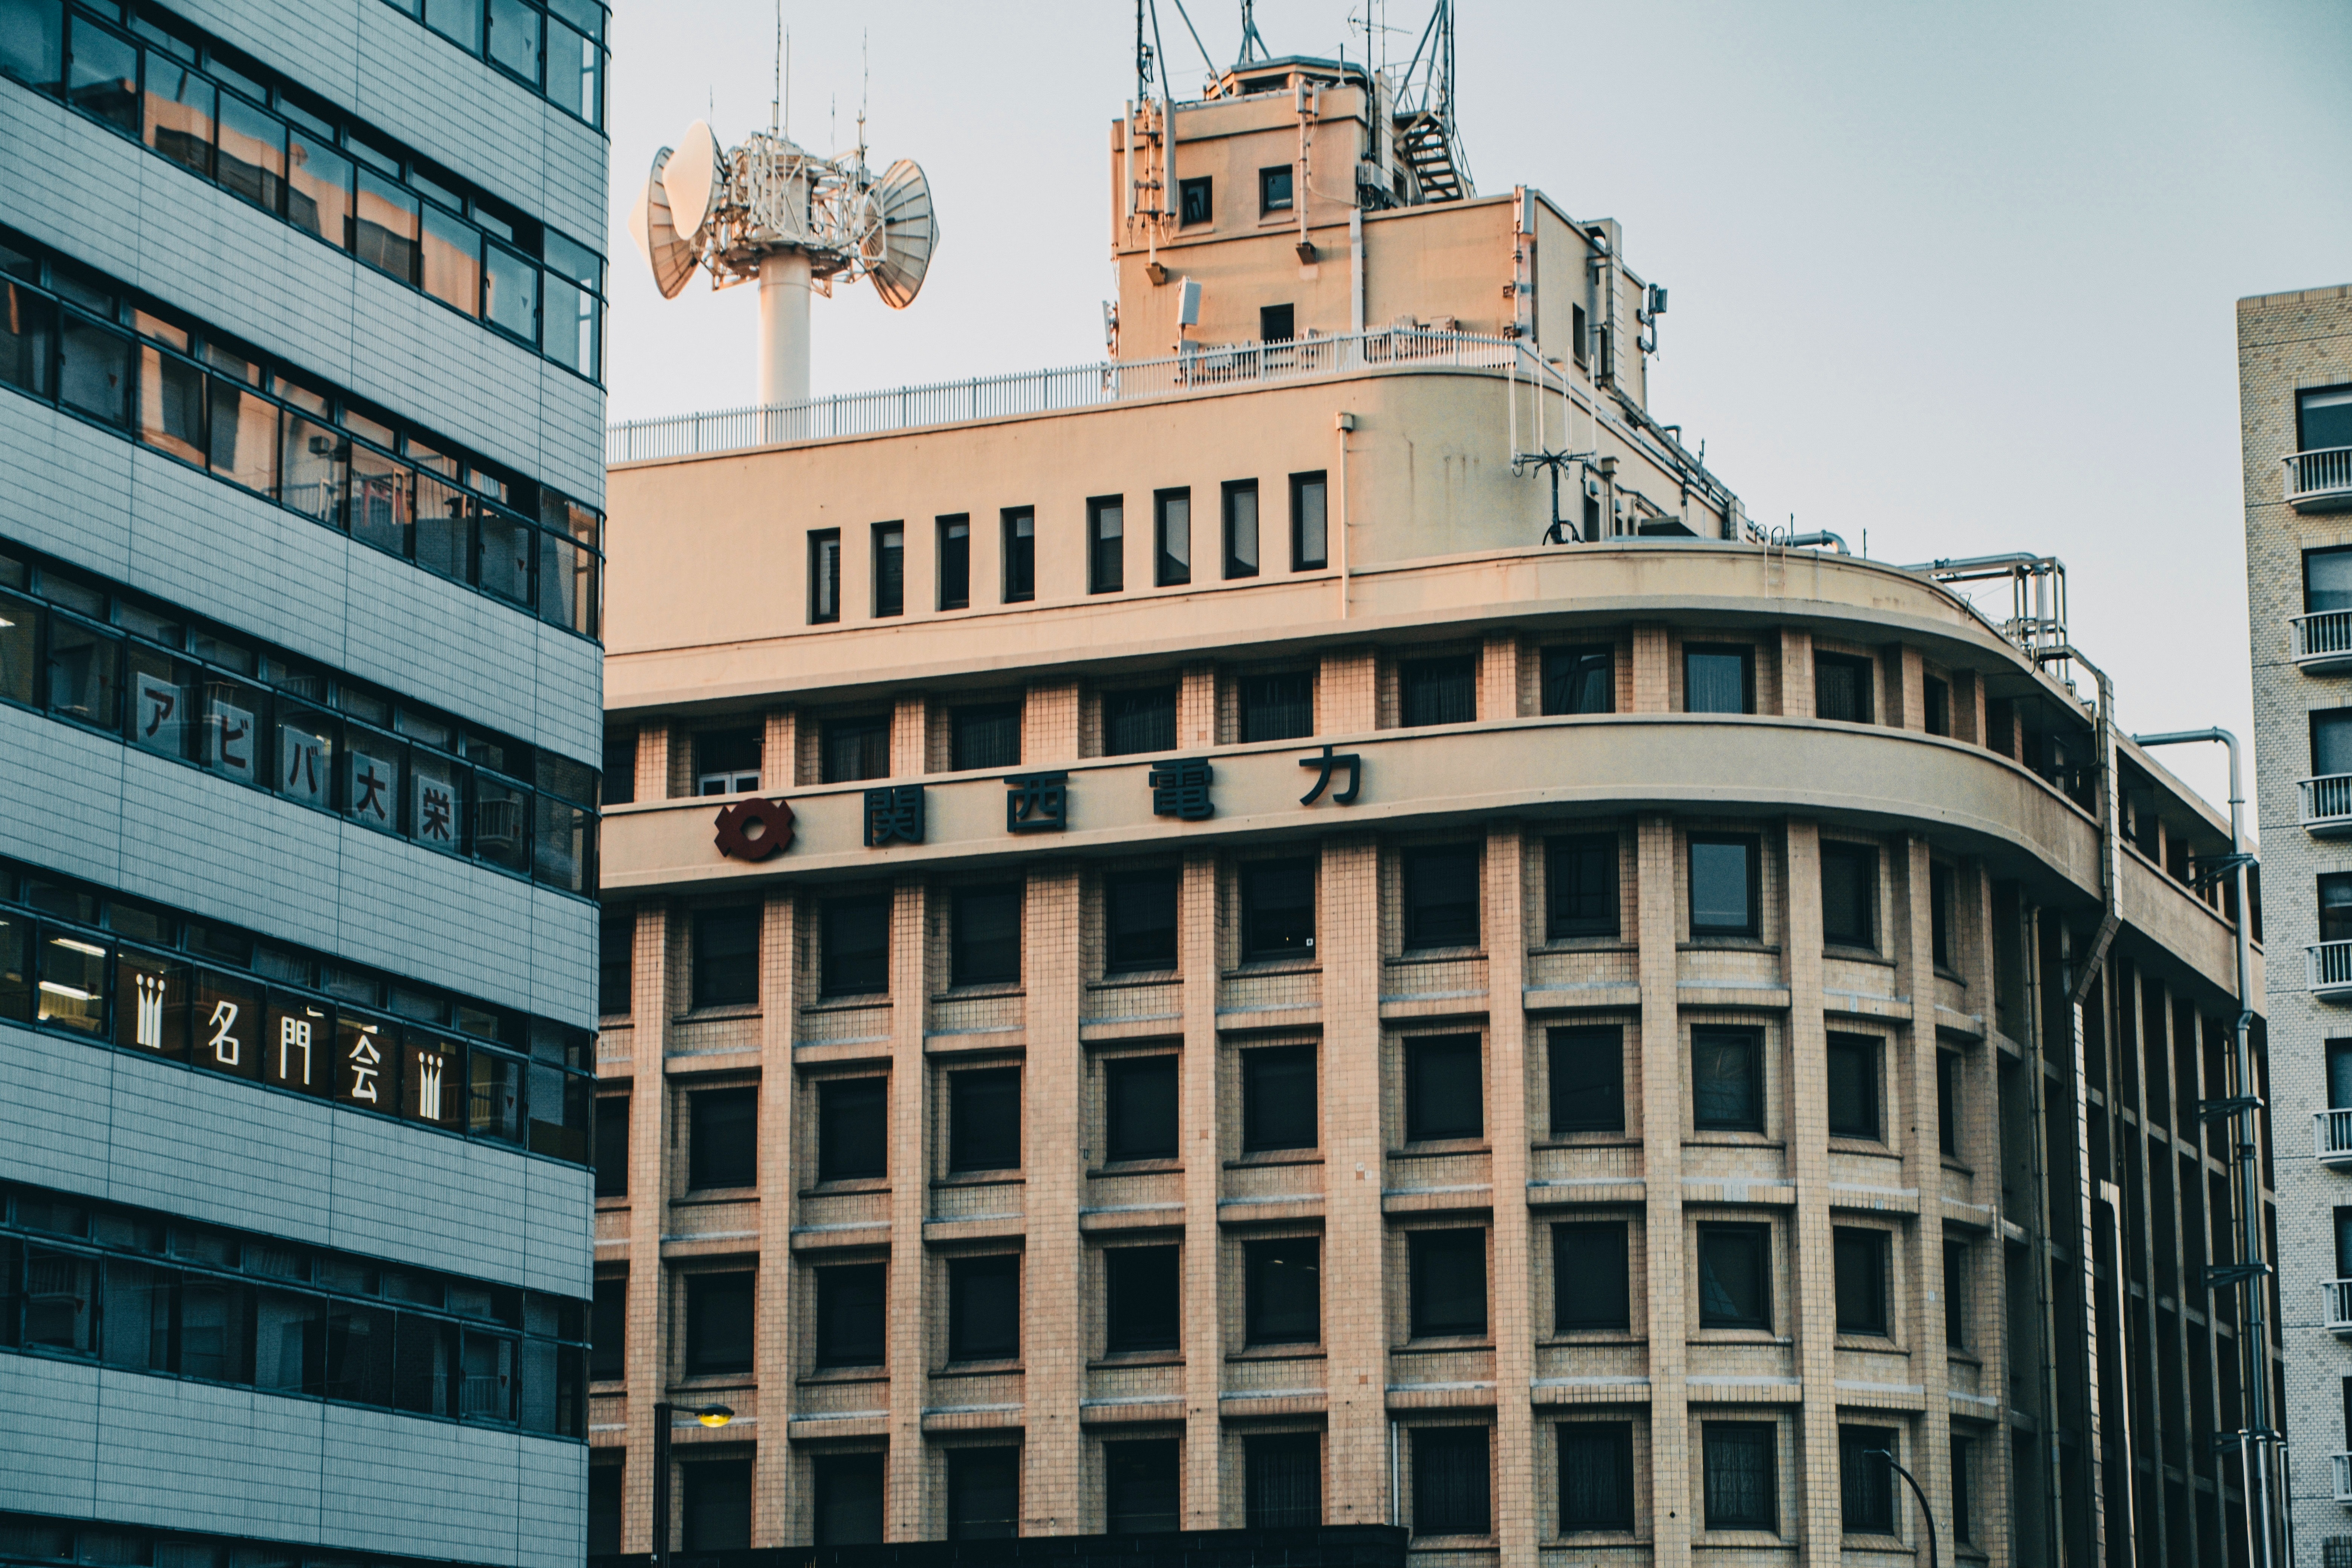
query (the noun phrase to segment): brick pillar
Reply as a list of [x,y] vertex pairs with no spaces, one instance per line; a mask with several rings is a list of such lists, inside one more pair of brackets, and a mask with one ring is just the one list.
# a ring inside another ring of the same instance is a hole
[[933,1318],[926,1288],[929,1270],[923,1238],[931,1164],[927,1145],[927,1079],[923,1037],[929,969],[927,889],[919,878],[898,880],[892,902],[889,960],[891,1061],[887,1082],[887,1171],[890,1249],[886,1299],[889,1447],[886,1459],[885,1537],[893,1542],[933,1536],[929,1462],[922,1431],[922,1409],[929,1403],[930,1333]]
[[1796,1191],[1789,1248],[1794,1363],[1802,1397],[1797,1418],[1797,1472],[1801,1521],[1798,1532],[1802,1562],[1816,1568],[1833,1568],[1841,1561],[1843,1525],[1838,1462],[1835,1375],[1836,1320],[1829,1177],[1820,851],[1817,824],[1793,819],[1787,826],[1786,915],[1783,934],[1791,1001],[1782,1057],[1788,1090],[1785,1116],[1789,1169]]
[[1801,629],[1785,626],[1780,631],[1781,710],[1783,715],[1810,719],[1817,716],[1811,635]]
[[1983,683],[1974,671],[1954,671],[1952,675],[1953,700],[1953,738],[1982,745],[1986,732]]
[[1518,637],[1514,630],[1489,631],[1483,638],[1475,711],[1478,719],[1486,722],[1519,717]]
[[1368,647],[1349,647],[1328,652],[1323,656],[1318,682],[1317,725],[1318,733],[1339,735],[1369,732],[1376,727],[1377,660],[1374,650]]
[[1921,733],[1926,731],[1925,677],[1922,649],[1917,645],[1903,644],[1899,646],[1889,661],[1889,674],[1894,677],[1889,706],[1895,710],[1885,717],[1885,723]]
[[1328,1393],[1327,1523],[1382,1523],[1389,1516],[1385,1391],[1387,1375],[1382,1190],[1384,1143],[1381,1131],[1378,847],[1370,838],[1336,836],[1324,841],[1318,903],[1323,976],[1322,1140],[1326,1152],[1324,1263]]
[[[793,1023],[796,1015],[795,900],[787,891],[774,891],[765,900],[760,940],[761,1068],[757,1158],[759,1249],[755,1327],[755,1370],[761,1395],[757,1410],[753,1546],[783,1546],[806,1541],[811,1525],[804,1500],[793,1493],[788,1428],[800,1359],[793,1326],[793,1283],[790,1240],[794,1193]],[[763,782],[767,775],[778,715],[770,715],[770,747],[763,751]]]
[[683,722],[674,721],[667,725],[667,770],[666,780],[659,795],[666,798],[692,797],[696,793],[694,742],[692,729]]
[[1086,1187],[1081,1131],[1086,1058],[1078,1041],[1080,880],[1075,865],[1031,866],[1026,900],[1028,1043],[1025,1068],[1024,1166],[1027,1180],[1023,1351],[1025,1370],[1022,1534],[1076,1534],[1083,1526],[1083,1447],[1079,1411],[1088,1347],[1083,1324],[1052,1319],[1037,1311],[1038,1304],[1083,1302],[1086,1259],[1077,1217]]
[[[1489,1012],[1487,1094],[1493,1207],[1490,1336],[1495,1347],[1497,1504],[1496,1521],[1501,1563],[1533,1563],[1537,1557],[1535,1432],[1531,1400],[1537,1316],[1532,1296],[1530,1220],[1528,1201],[1530,1100],[1524,989],[1527,948],[1524,858],[1528,847],[1517,821],[1490,825],[1486,837],[1485,890]],[[1488,673],[1493,676],[1496,644],[1516,651],[1508,639],[1488,639]]]
[[[1910,1110],[1903,1132],[1904,1185],[1920,1194],[1919,1214],[1912,1234],[1916,1283],[1904,1331],[1925,1389],[1925,1417],[1915,1433],[1915,1470],[1944,1530],[1950,1531],[1949,1365],[1945,1335],[1942,1239],[1942,1160],[1938,1132],[1937,984],[1931,946],[1931,881],[1929,847],[1924,836],[1903,837],[1903,876],[1895,881],[1895,894],[1907,902],[1895,933],[1896,993],[1914,999],[1908,1049],[1895,1059],[1908,1061],[1910,1071],[1896,1101]],[[1920,679],[1916,649],[1906,647],[1904,667],[1909,682]]]
[[769,710],[765,714],[761,768],[761,787],[763,794],[779,795],[794,787],[799,741],[797,714],[788,707]]
[[1181,750],[1205,747],[1217,743],[1217,688],[1215,666],[1209,664],[1189,665],[1182,672],[1178,701],[1177,744]]
[[1217,989],[1217,858],[1213,853],[1194,853],[1186,858],[1182,880],[1180,931],[1183,1026],[1179,1124],[1183,1143],[1185,1223],[1181,1335],[1185,1362],[1184,1529],[1209,1530],[1223,1527],[1219,1395],[1224,1355],[1221,1240],[1218,1221],[1223,1142],[1219,1136],[1219,1048],[1215,1014]]
[[1075,681],[1033,683],[1027,689],[1024,702],[1022,757],[1025,767],[1044,768],[1078,759],[1079,690]]
[[663,721],[648,721],[638,725],[635,752],[635,800],[644,802],[671,798],[670,764],[671,725]]
[[[1695,1523],[1686,1381],[1689,1316],[1682,1206],[1683,1086],[1686,1079],[1676,989],[1678,929],[1675,824],[1667,816],[1645,816],[1637,824],[1635,923],[1638,935],[1640,1101],[1629,1131],[1641,1141],[1644,1180],[1652,1497],[1651,1527],[1656,1568],[1688,1568]],[[1644,633],[1654,638],[1654,662],[1663,666],[1664,631],[1644,627],[1636,633],[1637,662]]]
[[923,773],[928,767],[930,705],[925,694],[899,695],[893,708],[888,773],[892,776],[915,775]]
[[669,1140],[668,1099],[664,1073],[667,1031],[671,1013],[674,921],[661,900],[640,903],[635,922],[631,1008],[633,1018],[628,1172],[629,1192],[625,1344],[627,1447],[624,1506],[624,1550],[634,1552],[652,1550],[654,1405],[667,1397],[669,1371],[669,1295],[660,1250],[667,1205],[667,1154]]
[[[1632,711],[1656,713],[1674,710],[1673,689],[1668,628],[1662,626],[1636,626],[1632,632]],[[1667,951],[1672,952],[1671,940]]]

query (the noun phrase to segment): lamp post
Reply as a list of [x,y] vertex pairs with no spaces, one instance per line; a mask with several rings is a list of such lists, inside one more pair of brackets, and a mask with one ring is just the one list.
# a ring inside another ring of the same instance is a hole
[[[651,1556],[657,1568],[667,1568],[669,1553],[671,1425],[676,1407],[666,1401],[654,1405],[653,1480]],[[733,1411],[725,1405],[713,1403],[697,1408],[693,1414],[701,1425],[713,1428],[724,1426],[732,1418]]]
[[1885,1461],[1890,1470],[1902,1477],[1916,1498],[1927,1530],[1928,1549],[1927,1568],[1939,1568],[1938,1536],[1930,1508],[1923,1490],[1910,1472],[1895,1461],[1890,1449],[1871,1450]]

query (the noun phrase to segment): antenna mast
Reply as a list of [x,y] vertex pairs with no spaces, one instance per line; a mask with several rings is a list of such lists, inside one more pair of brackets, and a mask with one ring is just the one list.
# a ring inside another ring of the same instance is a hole
[[1271,59],[1271,54],[1255,24],[1254,16],[1255,0],[1240,0],[1242,37],[1237,64],[1242,65]]

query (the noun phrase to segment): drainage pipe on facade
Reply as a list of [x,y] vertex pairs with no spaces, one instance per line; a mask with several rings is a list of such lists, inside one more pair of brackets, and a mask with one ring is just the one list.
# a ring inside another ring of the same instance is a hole
[[2034,1188],[2034,1228],[2032,1236],[2033,1273],[2041,1342],[2041,1412],[2038,1436],[2042,1452],[2044,1563],[2054,1565],[2060,1562],[2060,1515],[2063,1475],[2059,1432],[2054,1305],[2049,1238],[2053,1223],[2048,1162],[2048,1134],[2045,1084],[2044,1021],[2042,1016],[2041,909],[2028,904],[2021,912],[2025,1001],[2023,1016],[2028,1037],[2023,1040],[2029,1087],[2031,1168]]

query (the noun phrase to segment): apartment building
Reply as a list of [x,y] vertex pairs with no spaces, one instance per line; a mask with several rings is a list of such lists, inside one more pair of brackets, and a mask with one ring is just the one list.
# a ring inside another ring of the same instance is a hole
[[593,0],[0,1],[0,1561],[144,1564],[575,1564],[584,1549],[601,577],[604,13]]

